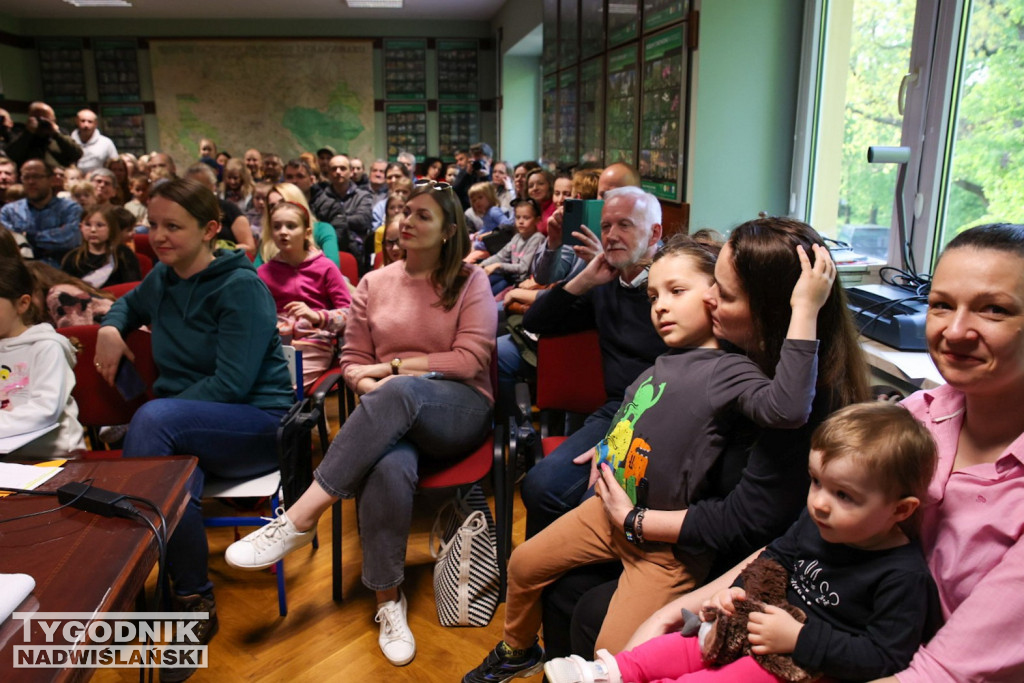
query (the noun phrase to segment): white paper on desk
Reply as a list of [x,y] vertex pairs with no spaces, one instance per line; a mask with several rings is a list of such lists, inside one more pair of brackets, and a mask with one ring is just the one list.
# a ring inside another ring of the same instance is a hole
[[59,427],[59,422],[52,425],[28,432],[5,437],[0,437],[0,454],[8,454],[43,435]]
[[54,476],[64,468],[61,467],[44,467],[12,463],[0,463],[0,488],[34,489]]
[[0,574],[0,623],[6,620],[33,590],[35,586],[35,580],[28,574]]

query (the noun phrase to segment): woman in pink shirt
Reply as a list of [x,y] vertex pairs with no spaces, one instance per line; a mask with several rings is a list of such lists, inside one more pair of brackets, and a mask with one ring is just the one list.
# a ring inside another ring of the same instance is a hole
[[[933,272],[926,332],[931,357],[947,383],[936,389],[914,393],[902,404],[930,430],[938,446],[938,464],[922,514],[921,542],[939,591],[945,624],[915,655],[909,667],[881,683],[1018,683],[1024,680],[1024,647],[1021,643],[1020,617],[1024,612],[1024,407],[1024,225],[996,224],[976,227],[959,234],[947,247]],[[740,567],[658,611],[637,631],[627,648],[678,627],[681,607],[697,611],[704,600],[732,582]]]
[[316,473],[312,486],[282,516],[227,548],[225,558],[230,565],[248,570],[268,567],[293,550],[312,541],[318,519],[337,499],[356,497],[363,554],[363,583],[376,592],[378,607],[376,620],[381,626],[379,645],[390,662],[401,667],[415,656],[415,642],[406,620],[406,599],[400,592],[419,460],[438,462],[461,458],[481,443],[490,429],[493,398],[489,372],[498,318],[487,277],[481,268],[461,262],[471,248],[460,205],[448,184],[425,181],[412,190],[399,225],[399,241],[406,258],[367,274],[359,283],[349,312],[341,363],[347,385],[362,397],[359,405],[343,424]]

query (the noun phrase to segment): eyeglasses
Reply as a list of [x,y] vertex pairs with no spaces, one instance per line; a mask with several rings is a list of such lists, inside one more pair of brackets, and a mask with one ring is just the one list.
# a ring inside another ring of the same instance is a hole
[[385,239],[384,242],[385,246],[390,247],[395,247],[399,245],[399,239]]
[[46,180],[49,176],[44,175],[32,174],[21,174],[21,181],[35,181]]

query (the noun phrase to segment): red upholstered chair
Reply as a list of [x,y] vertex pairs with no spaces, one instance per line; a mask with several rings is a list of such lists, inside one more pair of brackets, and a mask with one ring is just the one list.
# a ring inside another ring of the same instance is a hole
[[135,356],[134,366],[150,391],[131,401],[126,401],[119,391],[105,382],[94,367],[97,334],[100,325],[85,325],[61,328],[57,331],[70,339],[77,350],[77,362],[74,370],[76,385],[72,392],[79,410],[78,419],[87,431],[92,449],[84,457],[101,459],[121,456],[119,451],[111,451],[103,441],[98,438],[99,427],[128,424],[137,409],[151,397],[152,386],[158,374],[152,353],[150,335],[148,331],[137,330],[129,335],[126,342]]
[[354,255],[348,252],[339,251],[339,263],[341,272],[349,281],[353,288],[357,286],[359,281],[359,272],[358,263]]
[[145,254],[137,253],[135,255],[140,267],[140,272],[141,278],[145,278],[152,270],[154,266],[154,262],[152,258]]
[[[537,362],[537,394],[536,403],[540,420],[540,452],[536,452],[534,460],[549,454],[568,437],[549,435],[552,412],[562,411],[566,412],[566,427],[562,430],[568,434],[569,415],[587,415],[594,412],[604,404],[606,400],[601,354],[597,332],[592,330],[562,336],[542,337],[538,341]],[[516,399],[519,424],[529,423],[532,413],[528,387],[524,383],[516,386]]]
[[141,233],[137,232],[133,234],[136,255],[142,254],[150,258],[153,265],[159,260],[151,245],[148,233]]
[[103,290],[112,294],[117,298],[120,298],[140,284],[140,281],[133,281],[104,287]]
[[[478,483],[490,474],[495,498],[495,515],[497,550],[501,599],[504,600],[508,558],[511,552],[512,508],[509,462],[505,457],[505,430],[502,425],[496,424],[483,444],[457,462],[444,466],[425,466],[419,472],[418,489],[441,489],[462,487]],[[341,535],[342,521],[340,500],[332,506],[332,531],[333,599],[340,602],[343,598]],[[497,358],[495,353],[492,357],[491,370],[492,386],[497,386]]]

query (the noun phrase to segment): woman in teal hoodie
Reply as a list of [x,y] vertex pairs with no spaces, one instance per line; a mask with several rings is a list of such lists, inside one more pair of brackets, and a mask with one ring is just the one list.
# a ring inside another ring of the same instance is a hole
[[207,570],[208,547],[199,503],[205,475],[243,477],[273,471],[277,466],[275,430],[294,398],[277,328],[274,301],[244,252],[212,249],[219,227],[219,207],[214,194],[194,181],[181,179],[160,184],[150,193],[150,240],[160,262],[140,285],[112,305],[99,332],[95,364],[101,375],[112,384],[123,355],[130,355],[122,338],[144,324],[151,328],[153,353],[160,375],[153,388],[157,398],[144,404],[131,420],[124,445],[124,457],[188,454],[199,458],[199,466],[191,482],[191,502],[168,544],[169,567],[179,608],[211,613],[203,631],[206,640],[217,630],[212,589]]

